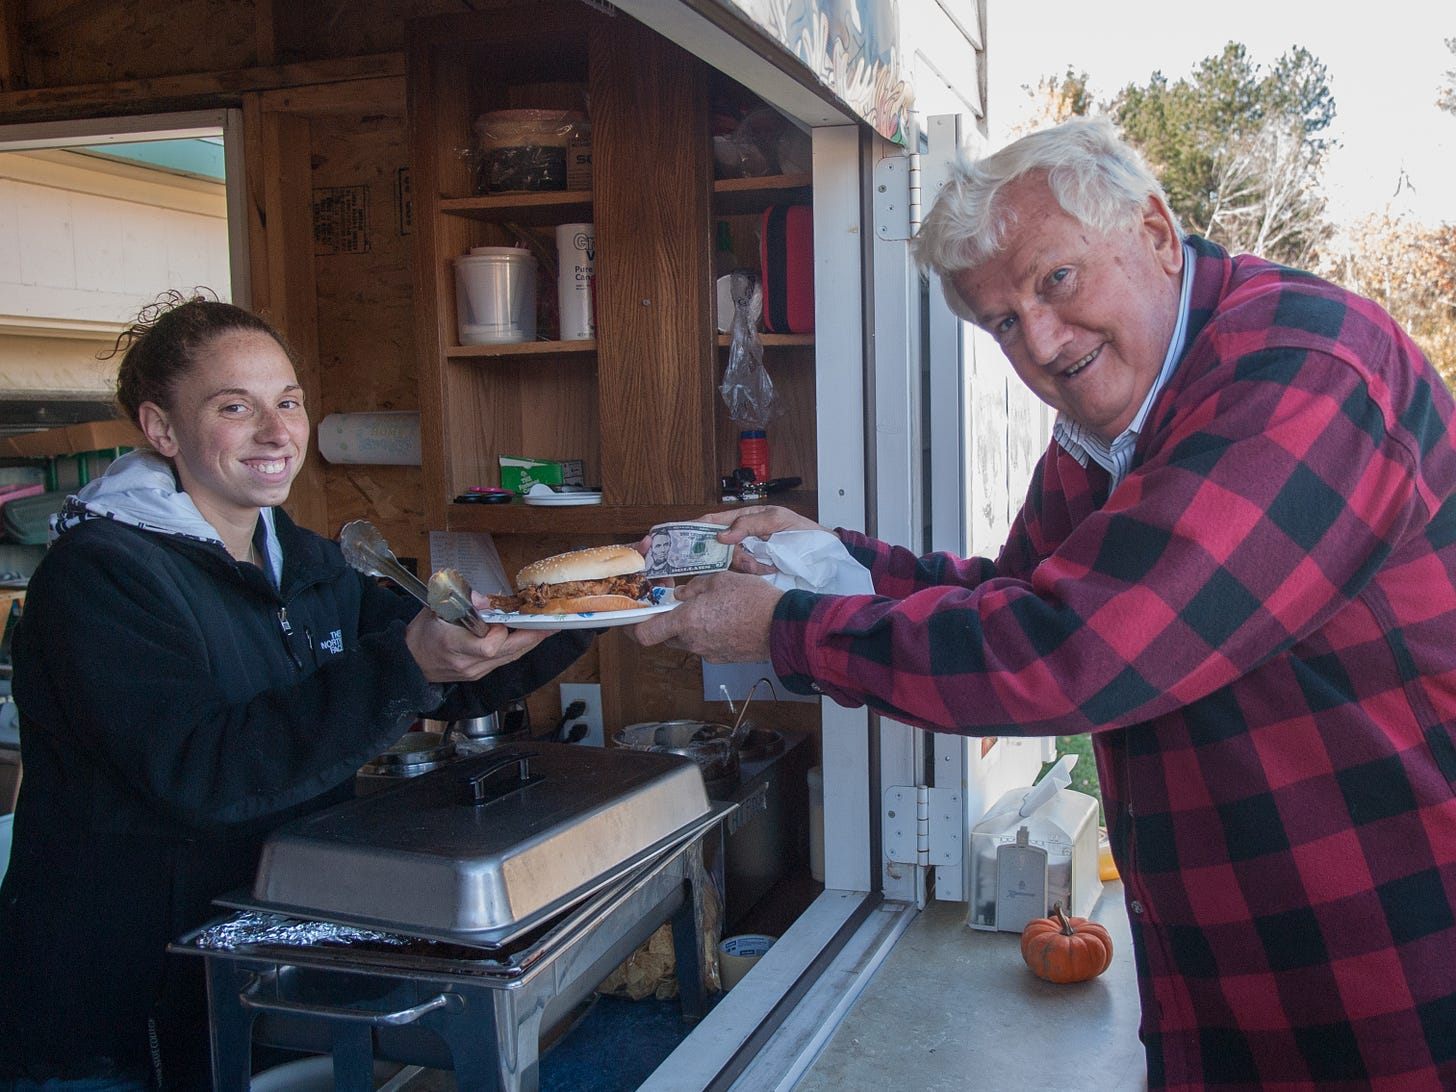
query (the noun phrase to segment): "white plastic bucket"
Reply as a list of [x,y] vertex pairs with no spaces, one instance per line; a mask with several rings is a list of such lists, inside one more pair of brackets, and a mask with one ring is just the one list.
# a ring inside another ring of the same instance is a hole
[[537,260],[524,249],[505,247],[476,247],[469,254],[455,259],[455,279],[459,341],[463,345],[493,344],[531,341],[536,339]]

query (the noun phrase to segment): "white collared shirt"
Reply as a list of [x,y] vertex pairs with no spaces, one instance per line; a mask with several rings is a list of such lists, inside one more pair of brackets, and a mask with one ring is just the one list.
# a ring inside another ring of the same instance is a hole
[[1184,351],[1187,333],[1193,275],[1194,255],[1192,248],[1185,243],[1179,305],[1175,327],[1158,376],[1130,425],[1110,443],[1063,413],[1059,413],[1053,428],[1053,438],[1085,468],[1089,457],[1111,474],[1111,487],[1115,488],[1128,472],[1139,433],[1155,400],[1168,381]]

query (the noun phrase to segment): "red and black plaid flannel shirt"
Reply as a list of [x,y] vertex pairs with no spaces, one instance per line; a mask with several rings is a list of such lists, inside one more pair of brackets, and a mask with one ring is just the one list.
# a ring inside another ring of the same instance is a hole
[[1038,467],[1026,502],[996,563],[937,554],[921,557],[843,530],[840,537],[873,574],[877,596],[784,595],[772,626],[774,668],[791,684],[928,729],[978,735],[1093,734],[1109,829],[1133,927],[1151,1088],[1456,1088],[1456,459],[1452,397],[1413,342],[1375,305],[1311,276],[1226,252],[1197,238],[1189,345],[1139,437],[1133,469],[1110,495],[1105,470],[1082,466],[1053,443]]

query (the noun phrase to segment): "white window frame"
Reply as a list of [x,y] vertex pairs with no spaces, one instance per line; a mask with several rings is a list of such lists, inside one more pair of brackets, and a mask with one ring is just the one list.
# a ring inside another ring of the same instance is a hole
[[251,308],[250,273],[245,197],[247,190],[242,134],[242,111],[235,108],[89,119],[0,125],[0,152],[59,148],[149,141],[219,137],[223,139],[231,301],[244,308]]

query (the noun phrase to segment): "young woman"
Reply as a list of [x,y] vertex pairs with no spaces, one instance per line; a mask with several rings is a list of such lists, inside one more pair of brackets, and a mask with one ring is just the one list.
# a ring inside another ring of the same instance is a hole
[[591,635],[509,631],[500,626],[477,638],[347,567],[336,544],[295,525],[281,509],[308,450],[309,424],[293,361],[278,335],[253,313],[213,300],[170,296],[129,329],[118,377],[118,401],[152,446],[123,456],[68,501],[56,520],[57,537],[28,585],[27,608],[13,640],[13,691],[20,715],[24,780],[17,806],[11,862],[0,892],[0,1089],[123,1089],[209,1087],[207,1010],[200,961],[165,955],[166,944],[215,916],[214,897],[250,884],[264,837],[284,820],[350,796],[354,771],[399,738],[420,714],[447,719],[486,713],[544,684],[581,653]]

